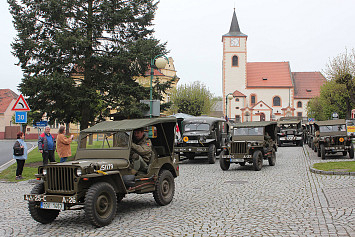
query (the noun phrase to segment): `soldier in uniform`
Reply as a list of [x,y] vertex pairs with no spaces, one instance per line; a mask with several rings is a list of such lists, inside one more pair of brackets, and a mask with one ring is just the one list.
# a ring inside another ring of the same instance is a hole
[[133,139],[131,150],[130,159],[134,170],[146,173],[147,172],[149,163],[152,156],[152,145],[150,140],[144,133],[144,128],[141,128],[134,130]]

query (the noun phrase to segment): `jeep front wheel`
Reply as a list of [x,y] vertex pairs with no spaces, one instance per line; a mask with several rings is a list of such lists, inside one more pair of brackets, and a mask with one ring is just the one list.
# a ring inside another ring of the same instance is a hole
[[259,150],[258,150],[253,153],[253,166],[255,171],[260,171],[262,167],[263,163],[263,156],[261,151]]
[[276,162],[276,155],[275,150],[273,147],[271,154],[271,155],[272,156],[268,157],[268,161],[270,166],[275,166]]
[[224,152],[223,150],[220,156],[219,161],[221,169],[225,171],[229,169],[230,165],[230,163],[229,159],[223,158],[221,157],[225,154],[225,150]]
[[354,157],[354,146],[352,143],[349,151],[349,156],[352,160]]
[[320,147],[321,159],[325,159],[325,148],[324,144],[321,144]]
[[113,187],[109,183],[103,182],[99,182],[101,183],[96,183],[91,186],[88,190],[85,199],[85,209],[86,217],[88,218],[92,225],[99,227],[105,226],[111,223],[116,213],[117,209],[117,199],[115,191]]
[[216,161],[216,148],[214,144],[210,144],[212,145],[209,145],[208,154],[208,160],[209,164],[214,164]]
[[168,170],[161,170],[159,174],[157,181],[156,180],[155,190],[153,193],[154,198],[157,204],[161,205],[162,206],[169,204],[172,200],[174,195],[175,189],[174,177],[173,177],[172,173]]
[[[40,202],[30,201],[28,205],[30,214],[34,220],[43,224],[47,224],[53,222],[59,214],[60,210],[42,209],[40,207]],[[44,184],[40,183],[35,185],[31,191],[31,194],[43,194],[44,192]]]

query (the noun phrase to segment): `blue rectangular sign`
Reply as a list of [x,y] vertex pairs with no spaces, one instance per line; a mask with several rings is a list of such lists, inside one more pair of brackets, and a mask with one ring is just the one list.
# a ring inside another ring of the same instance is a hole
[[16,111],[15,114],[15,123],[27,123],[27,111]]
[[38,121],[40,122],[36,122],[35,126],[36,124],[36,127],[46,127],[48,125],[48,121]]

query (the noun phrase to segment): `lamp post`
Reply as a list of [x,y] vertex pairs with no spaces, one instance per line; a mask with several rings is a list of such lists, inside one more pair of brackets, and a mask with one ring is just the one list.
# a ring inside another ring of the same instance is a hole
[[159,69],[163,69],[169,61],[167,57],[165,55],[161,54],[156,56],[152,59],[151,60],[151,66],[150,64],[151,69],[150,86],[150,118],[152,118],[152,104],[153,100],[152,91],[152,83],[154,74],[154,70],[153,67],[155,66]]
[[228,100],[232,100],[234,97],[232,93],[228,93],[226,96],[226,121],[228,121],[228,115],[227,111],[228,109],[227,110],[228,106],[227,108],[228,104]]

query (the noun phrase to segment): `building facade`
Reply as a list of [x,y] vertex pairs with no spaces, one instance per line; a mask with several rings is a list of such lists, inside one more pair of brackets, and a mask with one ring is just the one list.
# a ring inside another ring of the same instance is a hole
[[[292,116],[307,117],[307,112],[306,108],[309,99],[319,95],[321,85],[326,81],[323,75],[319,72],[291,72],[290,62],[247,62],[247,42],[248,36],[240,31],[240,29],[235,11],[234,11],[229,32],[222,36],[223,50],[222,86],[223,92],[223,112],[225,116],[238,122],[253,121],[266,121],[275,120],[285,116]],[[233,95],[232,99],[226,99],[229,94]]]

